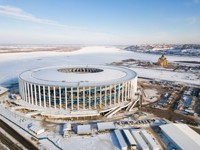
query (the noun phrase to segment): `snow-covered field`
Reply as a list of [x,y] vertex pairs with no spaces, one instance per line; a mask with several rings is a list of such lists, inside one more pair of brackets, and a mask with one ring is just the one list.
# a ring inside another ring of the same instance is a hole
[[[40,52],[18,53],[10,53],[0,54],[0,83],[5,85],[9,83],[15,83],[19,74],[24,71],[32,68],[48,66],[54,65],[73,64],[105,64],[126,59],[131,59],[129,58],[144,60],[157,61],[159,55],[148,54],[142,53],[137,53],[126,51],[124,51],[114,47],[91,46],[89,47],[85,47],[77,51],[71,52]],[[137,72],[139,76],[152,78],[169,80],[173,81],[177,81],[195,84],[200,84],[200,80],[197,80],[197,76],[193,74],[187,73],[168,72],[164,71],[152,70],[140,68],[133,68]],[[192,61],[199,61],[198,57],[167,56],[168,62],[189,60]]]
[[181,72],[175,72],[166,70],[150,69],[140,68],[134,67],[133,70],[137,72],[139,76],[140,77],[151,78],[155,79],[166,80],[170,81],[186,83],[200,85],[200,80],[197,74]]
[[[117,148],[113,143],[112,138],[110,133],[103,133],[105,134],[101,134],[92,136],[82,136],[74,137],[67,139],[60,139],[60,141],[59,142],[61,147],[68,147],[65,149],[70,150],[113,150],[118,150],[118,146]],[[78,144],[75,144],[76,143]]]

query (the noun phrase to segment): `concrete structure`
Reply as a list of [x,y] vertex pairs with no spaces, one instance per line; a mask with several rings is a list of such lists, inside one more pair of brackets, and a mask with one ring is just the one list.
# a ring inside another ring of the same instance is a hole
[[65,123],[63,126],[63,137],[69,137],[69,132],[71,129],[71,123]]
[[66,131],[70,131],[71,129],[71,123],[65,123],[63,126],[63,132],[65,130]]
[[114,132],[116,136],[121,149],[122,150],[127,150],[128,148],[128,146],[120,130],[114,130]]
[[137,143],[137,148],[140,150],[149,150],[149,148],[145,141],[139,133],[139,131],[137,131],[131,130],[131,132],[133,136]]
[[77,128],[77,134],[82,135],[91,134],[92,133],[91,126],[92,125],[78,125]]
[[112,130],[116,128],[113,122],[99,122],[101,123],[97,123],[98,131],[101,131]]
[[163,55],[158,59],[158,63],[157,61],[158,65],[159,65],[163,67],[167,67],[168,66],[168,62],[167,58]]
[[179,124],[169,123],[171,124],[161,125],[160,128],[162,132],[173,144],[176,148],[178,150],[199,150],[200,148],[200,135],[193,130],[185,124]]
[[152,150],[160,150],[161,147],[156,143],[155,138],[153,140],[153,138],[146,130],[142,130],[141,129],[140,134],[143,138],[150,148]]
[[[98,112],[104,111],[108,109],[114,108],[118,106],[125,105],[130,102],[134,100],[135,93],[137,89],[137,74],[133,71],[125,68],[108,66],[92,65],[66,65],[62,66],[57,66],[41,68],[34,69],[23,72],[19,77],[19,88],[20,94],[23,100],[30,104],[35,105],[46,108],[50,108],[66,110],[72,112],[74,117],[77,112],[84,111],[98,110]],[[88,115],[86,112],[86,116]]]
[[136,150],[137,148],[137,144],[135,140],[132,135],[128,129],[124,129],[123,132],[127,142],[128,142],[129,145],[131,150]]

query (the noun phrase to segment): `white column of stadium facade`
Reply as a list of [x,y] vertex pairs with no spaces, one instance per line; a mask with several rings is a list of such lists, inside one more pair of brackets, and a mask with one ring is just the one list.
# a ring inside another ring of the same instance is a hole
[[53,86],[39,85],[32,83],[26,82],[20,79],[19,80],[19,90],[23,100],[34,105],[42,106],[46,108],[46,107],[50,107],[60,109],[68,109],[72,110],[87,109],[106,108],[107,106],[116,105],[122,102],[124,102],[132,100],[137,89],[137,80],[135,77],[135,79],[122,83],[118,84],[103,86],[97,87],[99,86],[89,87],[59,87]]

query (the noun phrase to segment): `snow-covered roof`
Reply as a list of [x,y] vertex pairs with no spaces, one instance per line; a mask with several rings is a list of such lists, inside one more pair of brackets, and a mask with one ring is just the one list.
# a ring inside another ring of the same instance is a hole
[[128,129],[124,129],[123,131],[127,139],[131,145],[132,146],[137,145],[136,141],[135,140],[132,135]]
[[148,141],[148,143],[152,150],[153,148],[155,150],[160,149],[160,147],[149,133],[145,130],[141,130],[140,132],[142,136],[143,134],[143,138],[147,141],[146,142]]
[[63,132],[66,131],[72,130],[71,129],[71,123],[65,123],[63,126]]
[[32,125],[29,129],[34,132],[34,133],[39,134],[45,131],[44,130],[44,129],[38,126],[34,125]]
[[141,136],[138,131],[131,130],[131,132],[134,137],[134,138],[139,146],[140,146],[140,148],[144,150],[148,150],[149,148],[145,141],[144,140]]
[[193,149],[200,149],[200,135],[193,130],[185,124],[179,124],[169,123],[171,124],[162,125],[160,126],[161,130],[165,132],[165,134],[177,144],[180,148],[184,150]]
[[[68,87],[74,87],[95,86],[100,86],[113,84],[120,83],[130,80],[136,77],[138,77],[137,76],[136,72],[126,68],[109,66],[95,65],[65,65],[61,66],[54,66],[41,68],[33,69],[26,71],[21,74],[20,73],[20,78],[30,83],[35,83],[41,85],[59,86]],[[71,72],[67,69],[74,69],[73,68],[78,69],[76,68],[85,69],[98,69],[101,71],[97,72],[75,72]]]
[[77,134],[91,134],[92,130],[91,132],[91,126],[89,125],[78,125],[77,128]]
[[115,129],[116,128],[113,122],[100,122],[102,123],[97,123],[98,129],[100,131],[108,130],[113,129]]
[[0,86],[0,95],[3,94],[8,91],[8,89]]
[[128,146],[127,143],[126,143],[124,138],[120,130],[114,130],[115,134],[120,145],[121,149],[127,149]]

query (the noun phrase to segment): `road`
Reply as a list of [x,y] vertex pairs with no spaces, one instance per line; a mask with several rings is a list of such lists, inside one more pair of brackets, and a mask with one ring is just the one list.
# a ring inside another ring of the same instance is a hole
[[2,133],[0,131],[0,141],[5,145],[11,150],[23,150],[23,149],[14,143]]
[[[6,123],[4,122],[0,119],[0,127],[4,130],[9,134],[20,143],[26,148],[29,150],[38,150],[38,148],[37,148],[29,141],[25,138],[12,128]],[[3,139],[4,139],[5,143],[5,145],[9,147],[10,148],[11,146],[11,150],[19,150],[17,149],[22,150],[18,148],[20,147],[16,147],[16,148],[14,147],[18,145],[12,143],[12,142],[5,138],[5,136],[0,135],[0,139]],[[2,141],[3,144],[3,140]]]

